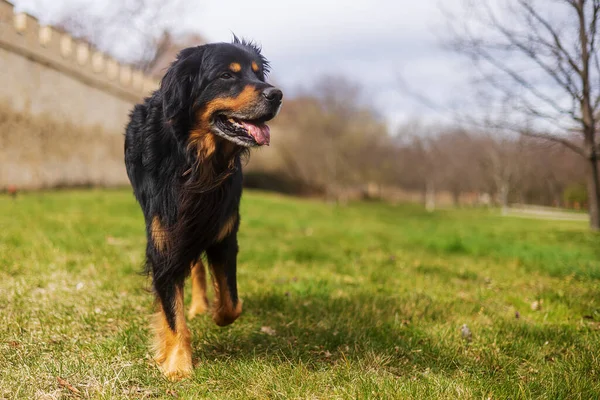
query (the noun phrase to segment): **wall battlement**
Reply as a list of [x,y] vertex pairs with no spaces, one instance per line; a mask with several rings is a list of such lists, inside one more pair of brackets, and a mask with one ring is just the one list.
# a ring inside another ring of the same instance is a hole
[[13,185],[19,188],[37,189],[59,186],[90,185],[114,186],[128,184],[123,158],[123,139],[131,108],[158,87],[158,82],[130,65],[123,64],[84,41],[75,39],[72,35],[52,26],[44,26],[34,17],[25,13],[15,13],[13,4],[5,0],[0,1],[0,191]]
[[13,4],[5,0],[0,0],[0,48],[18,54],[31,60],[68,75],[86,84],[117,96],[128,102],[137,102],[158,87],[158,82],[130,65],[120,63],[108,55],[95,49],[87,42],[75,39],[69,34],[51,26],[41,25],[35,17],[25,13],[15,13]]

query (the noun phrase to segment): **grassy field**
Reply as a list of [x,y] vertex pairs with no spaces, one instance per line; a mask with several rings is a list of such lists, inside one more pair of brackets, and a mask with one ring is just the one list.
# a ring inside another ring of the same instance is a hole
[[[245,305],[242,317],[230,327],[219,328],[205,315],[191,321],[196,369],[192,379],[174,383],[164,380],[148,355],[148,323],[153,304],[148,279],[139,273],[143,260],[144,238],[142,217],[130,191],[69,191],[0,198],[0,398],[226,398],[237,399],[338,398],[583,399],[600,398],[600,235],[589,234],[585,223],[502,218],[497,211],[451,210],[427,213],[420,207],[363,203],[344,207],[247,191],[243,203],[240,244],[239,289]],[[464,323],[472,333],[470,342],[460,334]]]

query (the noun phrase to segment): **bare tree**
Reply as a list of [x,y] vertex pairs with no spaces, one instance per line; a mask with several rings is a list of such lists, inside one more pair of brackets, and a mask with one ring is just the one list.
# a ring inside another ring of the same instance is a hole
[[600,0],[504,0],[500,1],[480,0],[465,0],[465,14],[460,16],[449,15],[453,32],[452,48],[460,53],[468,56],[475,62],[481,83],[496,94],[498,99],[511,106],[511,113],[496,121],[501,129],[509,129],[531,137],[539,138],[561,144],[587,160],[588,170],[587,184],[589,201],[590,225],[593,230],[600,230],[600,187],[598,177],[598,154],[599,150],[597,133],[600,108],[600,58],[598,54],[600,7]]
[[585,169],[580,157],[575,153],[563,146],[554,146],[549,142],[541,139],[524,137],[522,153],[520,159],[521,166],[519,184],[517,190],[520,202],[525,202],[558,206],[564,205],[563,197],[566,190],[570,187],[580,186],[585,180]]
[[477,174],[481,175],[479,161],[477,158],[483,152],[475,135],[463,129],[458,129],[451,127],[441,127],[439,136],[436,138],[437,146],[441,150],[437,156],[438,169],[441,176],[441,180],[440,189],[448,191],[452,194],[453,202],[455,206],[460,205],[460,201],[461,193],[467,192],[478,189],[475,185],[482,180],[477,178]]
[[155,61],[173,45],[173,38],[170,32],[175,26],[179,16],[183,15],[189,4],[181,0],[128,0],[97,2],[86,0],[78,7],[69,9],[62,12],[54,23],[74,36],[86,40],[101,50],[111,54],[121,61],[132,63],[143,70],[149,70]]
[[368,182],[380,183],[385,168],[380,164],[388,139],[386,126],[369,105],[361,99],[360,86],[343,78],[323,77],[305,94],[287,102],[274,126],[285,127],[286,140],[274,145],[281,154],[286,174],[294,179],[304,182],[309,186],[322,188],[328,197],[336,200],[346,187],[359,186]]
[[403,166],[405,174],[410,174],[417,182],[417,187],[423,192],[423,203],[428,211],[434,211],[436,207],[436,195],[446,177],[444,173],[445,163],[443,159],[445,152],[441,145],[438,127],[425,125],[418,121],[411,121],[398,129],[398,134],[410,139],[405,150],[402,158],[408,162]]
[[496,138],[484,135],[479,138],[482,150],[479,154],[478,160],[485,174],[489,179],[501,205],[503,214],[506,214],[509,203],[509,196],[511,192],[518,183],[522,172],[523,166],[521,162],[523,154],[522,140],[512,140],[505,138]]

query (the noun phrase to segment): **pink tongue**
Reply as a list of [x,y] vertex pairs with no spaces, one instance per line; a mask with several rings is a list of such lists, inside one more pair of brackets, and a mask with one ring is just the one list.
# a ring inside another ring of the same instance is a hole
[[264,124],[257,125],[242,121],[240,121],[244,127],[248,132],[255,140],[259,145],[269,145],[270,141],[270,129],[268,125]]

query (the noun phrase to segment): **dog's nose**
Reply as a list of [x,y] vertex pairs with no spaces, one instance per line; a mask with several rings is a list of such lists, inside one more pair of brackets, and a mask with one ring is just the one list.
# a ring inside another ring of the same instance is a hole
[[274,87],[270,87],[266,89],[265,89],[262,94],[268,101],[273,102],[281,102],[283,95],[282,91]]

